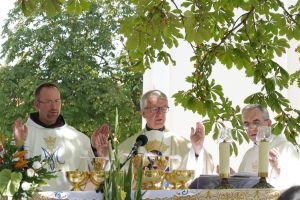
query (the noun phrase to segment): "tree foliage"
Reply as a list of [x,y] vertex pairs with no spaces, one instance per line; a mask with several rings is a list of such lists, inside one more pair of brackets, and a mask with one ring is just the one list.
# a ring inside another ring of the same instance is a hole
[[[268,107],[277,114],[273,128],[273,133],[277,135],[283,133],[289,141],[296,145],[296,138],[300,131],[300,111],[291,107],[289,101],[280,93],[294,82],[300,83],[299,71],[290,75],[285,68],[275,61],[275,57],[280,57],[285,54],[291,40],[300,41],[300,1],[286,2],[279,0],[184,0],[179,3],[172,0],[132,0],[127,3],[131,5],[133,14],[120,18],[120,26],[119,33],[124,35],[126,39],[125,44],[132,70],[141,71],[150,68],[152,62],[162,61],[166,64],[175,63],[168,50],[175,47],[179,48],[180,42],[187,42],[194,52],[190,59],[194,67],[194,71],[186,80],[192,84],[192,88],[186,91],[180,91],[174,95],[176,103],[186,108],[209,118],[205,124],[207,132],[213,131],[215,139],[218,127],[224,126],[224,121],[229,121],[233,127],[233,137],[235,141],[232,146],[235,153],[237,153],[237,143],[241,143],[244,139],[248,140],[243,130],[243,126],[240,116],[240,107],[233,105],[223,92],[222,86],[217,84],[211,76],[213,68],[218,67],[215,63],[219,62],[229,69],[236,68],[245,72],[245,76],[252,78],[254,83],[262,86],[260,90],[244,99],[244,103],[259,103]],[[73,2],[70,0],[65,3]],[[296,51],[300,50],[299,46]]]
[[62,113],[68,123],[85,133],[89,134],[103,123],[108,123],[113,127],[115,115],[115,109],[119,108],[120,129],[122,133],[122,140],[140,129],[139,100],[142,88],[142,73],[131,73],[121,57],[123,53],[114,46],[114,40],[116,36],[117,22],[112,16],[113,10],[105,9],[104,5],[95,3],[91,5],[89,10],[79,15],[63,13],[50,17],[38,12],[25,18],[18,7],[11,11],[7,20],[2,34],[5,39],[2,49],[2,55],[7,65],[0,68],[0,112],[2,127],[9,129],[16,118],[21,117],[25,120],[29,112],[34,111],[32,104],[34,97],[34,89],[43,82],[54,82],[59,86],[62,96]]

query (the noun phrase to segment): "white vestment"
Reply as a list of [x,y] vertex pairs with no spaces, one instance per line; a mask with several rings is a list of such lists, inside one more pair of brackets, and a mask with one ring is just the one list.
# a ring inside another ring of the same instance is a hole
[[85,135],[74,128],[66,124],[60,127],[56,128],[45,128],[37,124],[29,118],[26,124],[28,128],[28,135],[25,142],[24,148],[28,151],[27,156],[32,157],[38,155],[42,155],[42,158],[50,158],[50,163],[48,169],[56,172],[57,177],[50,180],[46,182],[50,185],[42,188],[43,190],[54,191],[68,191],[72,188],[66,177],[65,172],[78,169],[80,170],[87,171],[89,170],[89,166],[90,161],[86,157],[92,157],[93,155],[91,147],[90,139]]
[[[286,140],[286,139],[279,136],[273,136],[273,138],[270,142],[269,149],[277,147],[279,150],[280,155],[279,158],[280,174],[279,176],[275,173],[270,164],[269,163],[268,182],[276,188],[280,188],[284,189],[294,185],[300,185],[300,170],[299,172],[300,160],[299,154],[296,150],[296,147]],[[258,175],[258,166],[259,146],[255,144],[245,154],[239,167],[239,173],[247,172],[252,173]]]
[[130,137],[123,142],[119,146],[119,153],[121,156],[121,161],[124,161],[125,159],[124,155],[127,155],[131,150],[136,141],[136,139],[139,135],[143,134],[147,136],[148,140],[147,144],[138,148],[138,153],[147,153],[156,150],[162,153],[163,156],[170,156],[170,170],[182,169],[186,169],[195,170],[195,177],[197,177],[201,174],[212,174],[214,169],[212,157],[203,147],[197,160],[195,156],[195,153],[189,140],[185,138],[168,131],[159,131],[155,130],[147,131],[144,129],[143,131]]

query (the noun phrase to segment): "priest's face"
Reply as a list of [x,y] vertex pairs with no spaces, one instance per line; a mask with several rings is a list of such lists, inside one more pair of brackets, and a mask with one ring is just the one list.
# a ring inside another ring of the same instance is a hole
[[263,115],[263,112],[257,108],[256,108],[249,110],[244,113],[243,114],[243,119],[244,127],[250,139],[255,143],[256,143],[256,136],[258,131],[258,127],[263,126],[271,126],[271,120],[269,119],[265,119]]
[[142,115],[145,119],[149,128],[155,129],[159,129],[163,127],[165,123],[166,119],[166,113],[168,110],[168,102],[166,99],[160,98],[156,96],[149,96],[147,99],[147,105],[142,111]]
[[34,105],[37,110],[38,110],[39,114],[39,120],[45,124],[47,125],[51,125],[55,123],[60,114],[61,108],[61,102],[60,93],[57,88],[53,87],[45,87],[40,90],[40,92],[35,100]]

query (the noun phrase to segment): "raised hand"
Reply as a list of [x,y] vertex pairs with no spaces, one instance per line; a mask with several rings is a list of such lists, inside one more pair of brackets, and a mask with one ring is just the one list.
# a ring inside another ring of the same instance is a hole
[[205,129],[204,125],[200,122],[197,122],[196,124],[196,128],[195,130],[192,126],[191,130],[190,139],[194,150],[196,154],[199,154],[203,146],[205,135]]
[[18,118],[15,122],[13,126],[13,131],[14,139],[17,145],[20,146],[23,144],[27,137],[28,133],[28,129],[26,125],[24,124],[23,124],[22,120]]
[[104,157],[108,156],[108,155],[110,144],[109,140],[108,142],[109,132],[110,132],[108,124],[103,124],[98,128],[96,129],[91,137],[91,143],[92,145],[97,151],[98,156]]

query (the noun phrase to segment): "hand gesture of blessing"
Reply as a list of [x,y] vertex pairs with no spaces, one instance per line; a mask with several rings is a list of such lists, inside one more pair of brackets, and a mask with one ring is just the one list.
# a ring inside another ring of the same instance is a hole
[[23,124],[22,120],[18,118],[15,122],[13,126],[13,134],[15,141],[17,145],[22,145],[23,143],[26,139],[28,134],[28,129],[26,125],[24,124]]
[[205,135],[205,129],[204,125],[200,122],[197,122],[196,124],[196,128],[195,130],[192,126],[191,131],[190,138],[193,148],[195,152],[198,156],[203,146]]
[[97,151],[98,156],[104,157],[108,156],[109,149],[110,143],[108,140],[110,130],[108,124],[104,124],[97,128],[91,137],[91,143],[92,145]]

